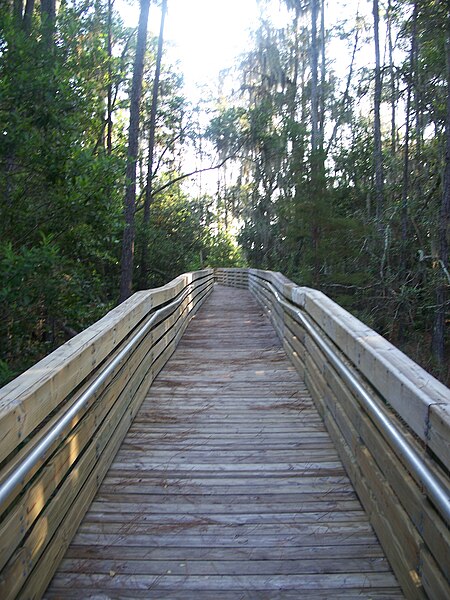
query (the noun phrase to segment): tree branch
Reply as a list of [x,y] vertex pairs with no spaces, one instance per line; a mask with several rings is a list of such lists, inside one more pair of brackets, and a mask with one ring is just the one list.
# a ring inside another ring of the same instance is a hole
[[341,110],[334,125],[333,131],[326,149],[326,156],[329,154],[330,150],[334,143],[338,129],[341,123],[343,116],[343,112],[345,111],[349,98],[349,94],[350,88],[353,72],[356,52],[357,52],[359,40],[359,31],[358,27],[359,13],[358,11],[356,15],[355,30],[355,38],[352,55],[347,78],[346,87],[345,91],[342,98],[341,106]]
[[[237,153],[242,147],[241,145],[234,153],[224,158],[221,162],[216,165],[200,169],[197,169],[193,171],[176,177],[172,179],[153,191],[153,195],[158,194],[176,183],[184,179],[200,173],[201,173],[217,169],[221,167],[229,160],[235,157]],[[136,208],[136,212],[142,210],[145,205],[142,204]]]
[[152,176],[154,179],[158,172],[165,154],[172,148],[174,143],[183,136],[184,133],[187,128],[188,127],[183,127],[182,130],[170,139],[164,149],[160,155],[158,159],[157,164],[153,171]]

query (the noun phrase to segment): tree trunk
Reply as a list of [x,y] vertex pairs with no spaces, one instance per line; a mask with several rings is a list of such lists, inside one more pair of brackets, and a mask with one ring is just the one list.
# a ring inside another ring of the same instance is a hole
[[136,169],[138,153],[140,109],[144,63],[147,35],[147,28],[150,0],[141,0],[136,52],[133,71],[130,104],[130,121],[128,137],[128,142],[126,176],[126,186],[124,208],[125,225],[123,234],[121,264],[120,295],[119,299],[121,303],[130,296],[132,291],[132,286],[134,255],[136,187]]
[[415,139],[415,154],[414,159],[415,181],[414,189],[415,191],[415,197],[419,199],[423,198],[423,168],[422,155],[424,120],[421,85],[421,77],[419,61],[419,37],[417,33],[418,0],[416,0],[414,7],[414,27],[412,43],[413,53],[413,88],[414,100],[415,122],[414,141]]
[[404,151],[403,176],[402,189],[401,218],[401,271],[405,270],[407,234],[408,228],[408,204],[409,182],[409,167],[410,169],[409,152],[410,124],[411,100],[411,84],[408,83],[407,99],[406,104],[406,117]]
[[391,0],[389,0],[388,5],[387,14],[388,36],[389,67],[390,77],[391,99],[391,153],[393,157],[396,152],[396,140],[397,136],[396,131],[396,85],[395,70],[393,58],[392,26],[392,12],[393,12]]
[[348,106],[350,97],[350,86],[351,86],[356,54],[359,42],[359,29],[358,25],[359,15],[357,12],[355,26],[355,39],[353,47],[352,56],[347,77],[346,86],[341,102],[341,109],[338,114],[330,137],[325,152],[325,156],[329,154],[329,152],[335,141],[338,130]]
[[[311,0],[311,161],[310,190],[311,202],[316,204],[318,208],[311,216],[310,231],[313,260],[313,280],[316,287],[319,287],[320,267],[320,259],[319,252],[321,241],[321,229],[319,217],[319,205],[323,202],[325,189],[324,170],[323,143],[323,134],[322,125],[320,121],[319,108],[320,103],[318,79],[319,40],[317,34],[317,22],[321,0]],[[324,91],[320,89],[320,95]]]
[[300,11],[299,7],[296,5],[294,19],[293,23],[294,37],[293,62],[293,79],[291,84],[289,97],[290,111],[290,117],[293,124],[296,120],[297,102],[297,97],[298,75],[299,71],[300,49],[299,21]]
[[374,0],[373,5],[374,27],[375,59],[375,79],[374,102],[374,159],[375,181],[376,218],[379,223],[382,219],[384,206],[384,187],[381,127],[380,115],[382,88],[380,60],[379,27],[379,9],[378,0]]
[[411,114],[412,92],[414,77],[416,47],[417,3],[415,3],[413,15],[413,21],[411,37],[411,42],[409,66],[409,76],[407,80],[408,89],[407,90],[406,113],[403,172],[401,216],[401,252],[400,269],[403,273],[406,269],[406,249],[408,237],[408,204],[409,186],[410,164],[410,134],[411,126],[410,122]]
[[108,0],[107,30],[107,44],[108,66],[108,76],[107,99],[107,121],[106,144],[106,150],[109,157],[112,153],[112,121],[113,99],[112,65],[112,15],[114,0]]
[[31,30],[32,20],[33,11],[34,11],[35,0],[26,0],[25,9],[23,17],[23,27],[24,31],[28,34]]
[[440,209],[438,228],[439,254],[439,269],[438,282],[436,292],[436,309],[432,345],[433,353],[437,361],[441,366],[445,366],[445,328],[446,306],[448,294],[449,282],[449,245],[448,232],[450,220],[450,14],[448,14],[446,25],[445,53],[446,57],[447,96],[446,105],[445,146],[445,163],[443,187],[442,201]]
[[311,93],[311,150],[312,156],[315,156],[318,148],[318,140],[319,134],[318,130],[319,124],[318,112],[319,108],[318,87],[318,50],[317,29],[318,7],[318,0],[310,0],[311,10]]
[[326,76],[326,55],[325,32],[325,0],[321,0],[321,5],[320,9],[321,13],[320,39],[321,53],[321,75],[320,88],[319,133],[319,150],[321,154],[321,160],[324,160],[323,152],[324,148],[324,134],[325,112],[325,98]]
[[161,18],[157,52],[155,74],[152,91],[152,98],[149,128],[149,138],[148,159],[146,185],[144,204],[143,224],[141,258],[140,273],[140,287],[144,290],[148,285],[148,266],[149,262],[148,251],[148,230],[150,222],[150,210],[152,199],[153,173],[154,151],[155,143],[157,110],[159,86],[163,48],[164,27],[167,10],[167,0],[162,0],[161,11]]
[[54,35],[55,28],[56,14],[56,0],[41,0],[41,22],[43,37],[49,47],[52,44]]
[[15,24],[20,26],[22,20],[23,6],[23,0],[13,0],[13,13]]

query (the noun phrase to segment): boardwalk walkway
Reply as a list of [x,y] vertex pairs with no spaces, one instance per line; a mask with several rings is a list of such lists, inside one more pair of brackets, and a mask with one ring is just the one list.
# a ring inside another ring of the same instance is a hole
[[190,325],[175,354],[155,381],[113,464],[47,592],[46,598],[104,599],[109,598],[233,599],[402,598],[399,588],[319,416],[305,388],[284,353],[269,322],[247,291],[218,287]]

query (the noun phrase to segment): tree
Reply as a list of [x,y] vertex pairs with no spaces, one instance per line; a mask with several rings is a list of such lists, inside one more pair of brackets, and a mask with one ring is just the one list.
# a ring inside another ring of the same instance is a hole
[[382,95],[381,67],[380,60],[379,23],[379,5],[378,0],[373,0],[374,34],[375,66],[374,112],[374,148],[375,182],[376,214],[376,218],[380,223],[383,216],[384,202],[384,185],[383,162],[381,131],[381,118],[380,114]]
[[132,291],[135,234],[136,173],[139,137],[140,108],[144,63],[144,58],[146,46],[148,17],[150,0],[141,0],[136,50],[130,99],[130,120],[128,138],[127,165],[126,172],[126,188],[124,206],[124,213],[125,223],[122,244],[120,291],[119,300],[123,301],[128,298]]
[[450,15],[448,11],[445,26],[445,57],[446,73],[447,95],[446,100],[444,172],[442,198],[439,214],[438,225],[438,234],[439,252],[438,256],[439,266],[439,273],[436,291],[436,309],[433,333],[433,352],[439,364],[444,367],[445,361],[445,320],[447,312],[447,306],[448,290],[450,286],[449,259],[450,191]]
[[[116,254],[120,233],[120,202],[115,187],[123,182],[122,147],[118,123],[115,153],[107,154],[98,142],[104,123],[107,74],[107,59],[103,43],[106,26],[105,1],[95,0],[95,5],[78,2],[62,3],[52,23],[51,45],[42,34],[43,24],[36,9],[33,19],[25,22],[33,4],[27,1],[22,17],[11,20],[6,12],[0,15],[0,124],[3,134],[0,140],[0,276],[2,282],[0,336],[5,343],[0,345],[0,359],[6,379],[29,365],[99,317],[110,307],[118,289],[110,283],[117,279]],[[121,48],[129,34],[114,15],[112,21],[115,42]],[[111,64],[113,78],[118,81],[123,62],[119,58]]]
[[150,221],[150,211],[152,196],[154,161],[157,110],[163,48],[163,40],[165,19],[167,10],[167,0],[162,0],[161,11],[161,18],[156,61],[156,66],[152,90],[152,98],[150,115],[149,130],[147,173],[144,205],[142,247],[141,252],[140,275],[140,287],[145,289],[148,285],[148,264],[149,260],[148,253],[148,229]]
[[311,0],[311,42],[310,49],[311,57],[310,61],[311,69],[311,156],[316,157],[319,147],[319,95],[318,72],[319,41],[317,34],[317,22],[319,10],[319,0]]
[[47,46],[50,47],[52,43],[55,29],[56,15],[56,0],[41,0],[41,18],[43,37]]

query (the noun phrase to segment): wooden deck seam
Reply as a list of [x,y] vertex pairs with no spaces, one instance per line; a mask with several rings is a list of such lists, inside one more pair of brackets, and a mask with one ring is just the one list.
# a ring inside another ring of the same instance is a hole
[[45,598],[196,598],[299,598],[378,598],[391,599],[403,597],[372,529],[303,382],[287,358],[272,327],[248,291],[219,286],[191,322],[176,351],[153,384],[93,502],[46,593]]

